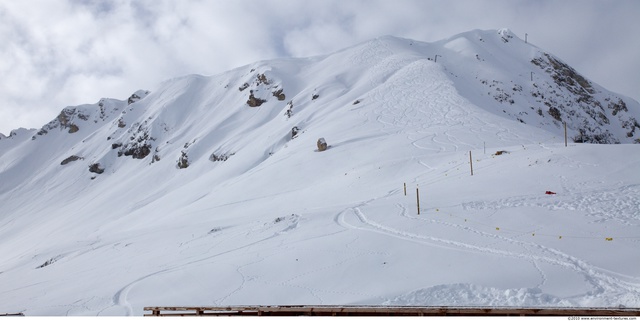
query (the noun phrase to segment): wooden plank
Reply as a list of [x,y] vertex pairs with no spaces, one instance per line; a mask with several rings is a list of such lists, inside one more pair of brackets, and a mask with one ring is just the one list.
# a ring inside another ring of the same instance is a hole
[[578,316],[582,315],[595,316],[640,316],[640,309],[634,308],[630,309],[584,308],[545,308],[537,307],[533,308],[507,307],[422,307],[400,306],[317,306],[313,305],[307,306],[298,305],[294,306],[233,306],[211,307],[145,307],[143,311],[153,311],[145,316],[253,316],[257,315],[272,316],[294,316],[298,315],[321,316],[344,316],[348,315],[357,316],[486,316],[490,315],[499,316]]

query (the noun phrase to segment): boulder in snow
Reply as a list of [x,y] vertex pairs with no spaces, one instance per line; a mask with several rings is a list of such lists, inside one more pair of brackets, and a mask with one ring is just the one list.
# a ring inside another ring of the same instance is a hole
[[319,138],[317,142],[317,145],[318,151],[324,151],[326,150],[328,145],[327,144],[324,138]]

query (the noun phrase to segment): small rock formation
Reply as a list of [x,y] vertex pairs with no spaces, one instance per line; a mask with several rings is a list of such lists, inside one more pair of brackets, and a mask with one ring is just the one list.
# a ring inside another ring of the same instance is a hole
[[104,172],[104,168],[102,167],[100,163],[94,163],[89,166],[89,171],[93,173],[100,174],[101,174]]
[[[118,157],[123,156],[121,155],[128,156],[132,156],[132,158],[137,159],[143,159],[151,153],[151,148],[152,146],[148,144],[141,144],[137,145],[134,145],[124,149],[118,152]],[[112,148],[118,145],[116,144],[112,144]]]
[[291,118],[293,114],[293,109],[292,111],[293,105],[292,101],[290,101],[287,105],[287,109],[285,113],[285,116],[286,114],[287,118]]
[[68,133],[74,133],[78,131],[79,129],[79,127],[78,126],[74,124],[70,124],[69,127],[69,129]]
[[219,161],[223,162],[228,160],[231,156],[235,155],[235,153],[231,153],[227,154],[226,153],[222,153],[216,154],[214,153],[210,155],[209,160],[213,162],[219,162]]
[[279,89],[276,91],[272,92],[272,95],[278,99],[280,101],[282,101],[286,99],[286,97],[284,93],[283,94],[283,89]]
[[128,105],[129,105],[135,102],[140,100],[142,98],[135,93],[131,95],[128,99]]
[[74,155],[72,155],[65,159],[61,162],[61,165],[65,165],[71,162],[83,159],[82,157]]
[[328,145],[327,144],[324,138],[319,138],[317,142],[317,145],[318,151],[324,151],[326,150]]
[[251,107],[258,107],[263,104],[266,100],[254,97],[253,90],[251,90],[249,98],[247,102],[245,103]]
[[184,169],[188,167],[189,166],[189,162],[187,153],[184,150],[183,152],[182,150],[181,155],[178,161],[177,166],[180,169]]

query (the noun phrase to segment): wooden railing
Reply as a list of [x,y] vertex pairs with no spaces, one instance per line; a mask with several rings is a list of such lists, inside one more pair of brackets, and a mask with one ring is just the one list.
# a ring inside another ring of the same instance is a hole
[[301,305],[297,306],[287,305],[281,306],[234,306],[212,307],[145,307],[144,311],[150,312],[144,316],[640,316],[640,308],[543,308],[491,307],[422,307],[400,306],[361,306]]

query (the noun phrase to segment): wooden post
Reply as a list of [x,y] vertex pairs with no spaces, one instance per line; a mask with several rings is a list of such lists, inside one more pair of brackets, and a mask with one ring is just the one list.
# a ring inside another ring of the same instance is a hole
[[564,124],[564,133],[565,143],[565,147],[567,147],[567,125],[565,121]]
[[419,191],[418,186],[416,186],[416,190],[417,206],[417,214],[420,215],[420,206],[419,195]]
[[405,197],[407,194],[406,187],[406,183],[404,183],[404,193]]
[[470,162],[471,176],[473,176],[473,172],[472,159],[472,155],[471,151],[469,152]]

